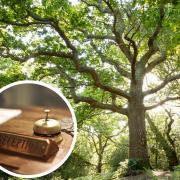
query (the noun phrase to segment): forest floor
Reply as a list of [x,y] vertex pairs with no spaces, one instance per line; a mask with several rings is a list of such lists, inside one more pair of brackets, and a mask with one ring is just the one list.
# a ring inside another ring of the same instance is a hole
[[173,177],[171,172],[169,171],[163,171],[157,170],[159,171],[153,171],[150,173],[146,173],[134,176],[130,176],[125,178],[122,178],[122,180],[179,180],[180,178],[180,174],[178,174],[178,176]]

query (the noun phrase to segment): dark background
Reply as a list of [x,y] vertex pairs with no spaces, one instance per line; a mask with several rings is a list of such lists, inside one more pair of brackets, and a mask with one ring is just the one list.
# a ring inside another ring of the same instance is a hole
[[0,93],[0,107],[12,108],[13,107],[23,107],[36,106],[51,107],[55,107],[68,108],[66,104],[60,96],[56,93],[46,87],[45,87],[41,85],[28,83],[26,84],[21,84],[11,87]]

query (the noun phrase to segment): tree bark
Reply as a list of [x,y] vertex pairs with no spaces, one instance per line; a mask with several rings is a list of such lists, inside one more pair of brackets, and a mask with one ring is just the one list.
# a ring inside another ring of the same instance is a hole
[[101,173],[102,171],[102,156],[103,155],[99,154],[98,159],[97,169],[97,173]]
[[155,152],[155,168],[159,167],[158,166],[158,153],[159,155],[158,148],[158,138],[156,134],[156,142],[155,149],[156,147]]
[[97,173],[101,173],[102,171],[102,162],[104,150],[103,151],[102,139],[102,135],[100,134],[98,134],[98,140],[99,140],[98,144],[99,148],[98,157],[97,172]]
[[131,100],[129,101],[128,108],[128,114],[129,134],[129,158],[131,159],[138,160],[141,164],[142,167],[146,167],[148,168],[150,167],[148,154],[147,143],[146,135],[145,116],[145,109],[143,103],[142,83],[142,80],[135,80],[137,81],[133,83],[132,81],[131,85],[131,89],[130,92],[131,96]]

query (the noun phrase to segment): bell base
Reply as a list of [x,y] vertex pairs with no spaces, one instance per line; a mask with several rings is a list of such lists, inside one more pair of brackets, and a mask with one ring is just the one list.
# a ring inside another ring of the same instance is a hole
[[44,137],[53,137],[61,134],[61,132],[60,132],[53,134],[43,134],[35,132],[34,131],[34,135]]
[[45,138],[46,140],[46,138],[50,139],[54,141],[58,144],[63,140],[62,135],[61,137],[61,132],[51,135],[49,135],[39,134],[34,132],[34,135],[40,137]]

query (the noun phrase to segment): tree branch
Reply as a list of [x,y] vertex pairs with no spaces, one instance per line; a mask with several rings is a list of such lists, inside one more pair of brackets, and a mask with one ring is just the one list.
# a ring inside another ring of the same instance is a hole
[[68,38],[59,26],[58,23],[58,21],[56,21],[52,18],[44,18],[28,10],[27,9],[28,15],[29,16],[35,20],[36,20],[36,22],[32,22],[24,23],[14,22],[6,20],[1,20],[2,22],[13,25],[18,26],[24,26],[24,27],[36,24],[47,24],[53,27],[62,38],[65,42],[67,47],[71,49],[75,54],[76,50],[75,46],[70,42]]
[[175,140],[171,138],[173,137],[170,136],[171,129],[172,131],[172,126],[174,122],[174,120],[172,116],[171,112],[165,109],[165,110],[168,115],[170,119],[170,120],[167,126],[167,133],[166,131],[167,138],[169,142],[175,151]]
[[28,22],[24,23],[16,22],[11,21],[2,19],[1,21],[0,19],[0,22],[4,23],[8,25],[18,26],[22,27],[26,27],[34,25],[36,25],[49,24],[50,26],[50,21],[38,22],[40,21],[32,22]]
[[72,50],[74,57],[73,59],[72,59],[78,72],[83,73],[87,73],[91,75],[94,81],[94,84],[98,87],[106,91],[108,91],[119,95],[127,99],[131,98],[127,95],[129,94],[117,88],[106,85],[103,84],[100,80],[99,76],[94,68],[89,67],[84,65],[81,65],[79,61],[78,55],[77,55],[78,53],[75,46],[73,45],[69,39],[61,29],[58,24],[59,23],[55,23],[51,26],[53,26],[59,34],[64,40],[68,48],[70,48]]
[[131,62],[131,76],[133,81],[136,82],[136,76],[135,75],[136,71],[135,73],[136,67],[136,61],[138,54],[138,49],[136,43],[132,38],[128,37],[128,33],[129,34],[131,30],[129,32],[125,34],[124,38],[128,41],[129,41],[131,46],[132,46],[134,53],[133,51],[133,56]]
[[[72,59],[78,72],[83,73],[87,73],[91,75],[94,81],[94,84],[98,87],[106,91],[108,91],[114,93],[123,97],[127,99],[131,98],[130,97],[129,94],[117,88],[106,85],[105,85],[101,82],[99,77],[95,69],[91,67],[88,67],[84,65],[81,65],[78,57],[78,53],[76,47],[74,46],[66,35],[60,27],[59,28],[58,22],[53,21],[52,25],[65,42],[67,47],[67,48],[71,49],[73,54],[74,58]],[[42,22],[44,19],[45,18],[42,18]],[[38,18],[40,18],[39,15]]]
[[57,32],[64,41],[65,42],[67,47],[72,50],[74,54],[77,54],[77,51],[75,47],[68,38],[61,28],[59,27],[58,23],[59,22],[52,18],[44,18],[38,15],[33,13],[34,12],[28,11],[28,15],[34,19],[35,20],[42,22],[46,22],[48,21],[49,23]]
[[131,77],[130,73],[121,67],[119,63],[114,60],[107,57],[99,50],[98,49],[95,44],[91,41],[91,45],[96,52],[100,57],[102,62],[105,62],[115,67],[116,70],[123,76],[129,79],[131,78]]
[[75,57],[77,58],[77,49],[76,48],[71,42],[64,32],[60,27],[58,24],[58,22],[54,22],[52,25],[57,32],[64,41],[67,47],[67,48],[71,49]]
[[120,113],[124,115],[127,115],[127,109],[117,106],[114,105],[101,103],[97,101],[92,98],[88,97],[84,97],[76,95],[74,95],[73,98],[76,103],[83,102],[90,104],[92,107],[99,108],[107,110],[111,110],[111,111]]
[[70,88],[70,92],[73,99],[74,99],[75,103],[83,102],[87,103],[91,106],[97,108],[99,108],[113,111],[114,112],[118,112],[124,115],[127,115],[127,109],[125,108],[120,107],[122,106],[118,106],[110,104],[106,104],[99,102],[96,100],[90,97],[86,97],[80,96],[76,94],[76,88],[75,90],[76,84],[75,80],[66,73],[62,67],[59,67],[60,72],[59,73],[67,79],[70,84],[72,88]]
[[113,23],[113,27],[112,32],[114,33],[116,42],[118,45],[120,49],[129,61],[130,63],[132,59],[132,56],[130,51],[127,47],[122,38],[122,35],[124,31],[124,23],[120,13],[118,9],[117,11],[114,11],[113,14],[114,19]]
[[114,36],[104,35],[99,35],[87,34],[86,38],[87,36],[87,39],[91,39],[102,40],[107,40],[105,39],[111,40],[115,40]]
[[33,53],[27,56],[21,57],[20,57],[8,52],[6,53],[0,52],[0,56],[6,58],[10,58],[16,60],[14,61],[18,61],[22,63],[25,62],[31,58],[39,57],[42,56],[46,56],[59,57],[72,59],[73,57],[72,53],[68,52],[67,53],[63,52],[46,51],[45,51],[40,51]]
[[100,79],[95,69],[91,67],[83,66],[78,65],[76,69],[79,71],[77,72],[83,73],[87,73],[91,75],[94,81],[94,84],[95,86],[100,88],[104,90],[118,95],[127,99],[130,99],[130,97],[129,93],[126,92],[118,88],[103,84]]
[[43,22],[49,21],[50,22],[54,22],[54,19],[49,17],[47,18],[42,17],[34,13],[28,9],[26,9],[28,16],[32,17],[33,19],[38,21]]
[[164,88],[166,85],[175,80],[180,79],[180,74],[179,74],[172,76],[165,79],[161,84],[154,88],[143,93],[144,96],[146,96],[157,92]]
[[122,36],[124,29],[124,23],[120,12],[116,7],[116,9],[112,7],[110,3],[108,1],[104,1],[104,2],[107,6],[107,8],[102,9],[102,1],[98,1],[100,2],[96,4],[92,4],[84,0],[81,1],[87,4],[87,6],[92,6],[96,8],[102,13],[107,13],[111,15],[113,15],[114,19],[113,23],[113,27],[112,31],[115,36],[115,38],[113,37],[115,40],[120,49],[130,62],[131,60],[131,54],[130,50],[126,47],[126,45],[123,40]]
[[139,62],[145,66],[148,61],[152,55],[156,53],[157,52],[159,48],[155,45],[155,41],[157,37],[160,32],[162,26],[162,22],[164,18],[165,13],[164,12],[164,5],[161,5],[159,8],[159,15],[160,17],[158,23],[157,21],[157,25],[154,31],[150,37],[149,36],[148,45],[149,49],[148,50],[141,58]]
[[90,136],[94,145],[96,153],[99,155],[100,155],[100,153],[97,147],[96,142],[93,136],[93,134],[92,136],[90,132]]
[[153,105],[146,107],[145,106],[145,110],[150,110],[155,108],[166,103],[166,102],[174,100],[180,100],[180,97],[167,97],[167,98]]
[[115,37],[113,36],[108,35],[94,34],[90,34],[88,31],[81,28],[77,28],[77,30],[81,32],[85,35],[87,39],[91,39],[102,40],[107,40],[105,39],[111,40],[115,40]]
[[165,61],[166,57],[166,53],[164,52],[162,52],[161,56],[152,61],[147,67],[146,69],[146,73],[153,71],[151,70],[153,69],[158,65],[163,62]]
[[[62,39],[63,39],[68,49],[72,50],[73,57],[72,60],[75,66],[77,71],[81,73],[85,73],[90,74],[92,78],[94,81],[94,85],[104,90],[109,92],[114,93],[123,97],[127,99],[131,98],[130,97],[129,94],[124,91],[120,89],[103,84],[100,79],[98,74],[94,68],[86,66],[87,65],[82,65],[80,64],[80,60],[78,56],[78,52],[76,48],[72,43],[68,37],[66,35],[59,25],[58,22],[51,18],[44,18],[37,15],[32,12],[28,11],[29,15],[30,16],[35,20],[42,22],[46,22],[49,21],[51,26],[54,27],[54,28]],[[22,61],[24,60],[20,59],[18,60]]]
[[104,153],[105,149],[107,146],[108,140],[110,139],[106,138],[104,145],[102,147],[101,151],[101,155]]

